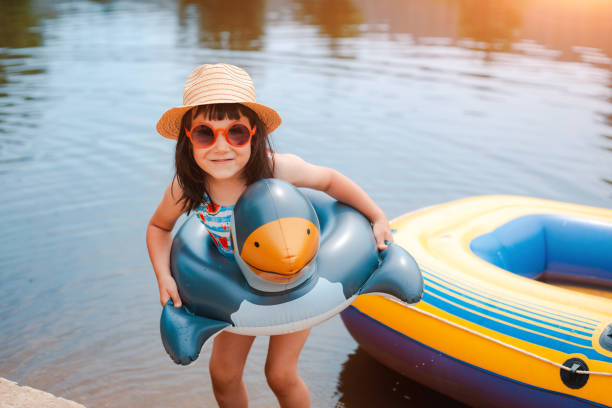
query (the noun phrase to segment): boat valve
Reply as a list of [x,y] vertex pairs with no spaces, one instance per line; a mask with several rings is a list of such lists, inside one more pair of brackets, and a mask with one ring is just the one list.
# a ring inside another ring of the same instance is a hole
[[576,371],[588,371],[588,367],[584,361],[578,358],[570,358],[562,365],[570,370],[560,369],[560,373],[561,379],[566,386],[573,389],[578,389],[583,387],[587,383],[589,376],[588,374],[581,374]]

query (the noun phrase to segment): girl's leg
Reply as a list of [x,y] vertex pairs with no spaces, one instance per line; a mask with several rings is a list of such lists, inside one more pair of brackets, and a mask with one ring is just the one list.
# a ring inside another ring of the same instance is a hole
[[227,332],[223,332],[215,337],[209,365],[209,369],[213,387],[213,391],[220,408],[248,407],[248,398],[246,388],[242,379],[243,371],[247,356],[255,337],[249,336],[239,335]]
[[310,407],[310,401],[308,388],[299,375],[297,368],[299,355],[311,330],[309,329],[297,332],[288,334],[272,336],[270,338],[265,370],[266,377],[269,385],[275,394],[282,408],[293,408]]

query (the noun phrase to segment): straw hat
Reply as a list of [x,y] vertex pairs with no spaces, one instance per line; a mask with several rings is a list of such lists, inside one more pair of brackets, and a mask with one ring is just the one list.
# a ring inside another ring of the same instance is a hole
[[178,138],[182,116],[194,106],[219,103],[239,103],[248,107],[254,111],[265,125],[267,133],[270,133],[280,125],[281,121],[280,115],[274,110],[266,106],[256,103],[254,86],[251,78],[248,73],[239,67],[227,64],[204,64],[194,69],[187,79],[184,89],[183,100],[183,105],[170,109],[164,113],[157,123],[156,129],[164,137],[174,139]]

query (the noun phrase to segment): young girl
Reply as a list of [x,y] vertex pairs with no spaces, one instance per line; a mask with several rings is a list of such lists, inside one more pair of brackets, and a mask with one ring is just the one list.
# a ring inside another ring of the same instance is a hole
[[[255,92],[250,76],[239,67],[223,64],[198,66],[191,74],[185,84],[183,105],[166,111],[158,123],[157,130],[163,136],[177,140],[175,157],[176,175],[167,188],[161,202],[150,220],[147,231],[147,245],[158,283],[162,307],[171,298],[176,308],[182,305],[176,285],[170,271],[171,232],[176,221],[183,212],[196,211],[222,253],[231,256],[232,250],[229,238],[229,223],[233,206],[247,186],[260,179],[273,177],[284,180],[296,186],[317,189],[357,209],[370,219],[378,248],[386,249],[385,240],[392,241],[391,231],[386,216],[359,186],[335,170],[310,164],[295,155],[273,153],[267,136],[281,124],[277,111],[255,102]],[[298,332],[270,337],[265,372],[268,383],[278,399],[281,407],[306,407],[310,405],[308,388],[297,372],[298,357],[311,330],[307,329]],[[221,407],[246,407],[248,402],[246,389],[242,380],[243,368],[254,337],[223,332],[215,337],[210,362],[210,372],[215,398]]]

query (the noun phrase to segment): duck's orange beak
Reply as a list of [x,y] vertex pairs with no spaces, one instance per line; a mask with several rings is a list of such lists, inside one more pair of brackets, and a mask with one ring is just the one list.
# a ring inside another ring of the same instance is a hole
[[313,260],[318,250],[320,237],[319,231],[315,224],[305,218],[289,217],[275,220],[259,227],[248,236],[243,245],[240,256],[256,275],[268,281],[278,283],[289,283],[299,278],[306,270],[305,266]]

